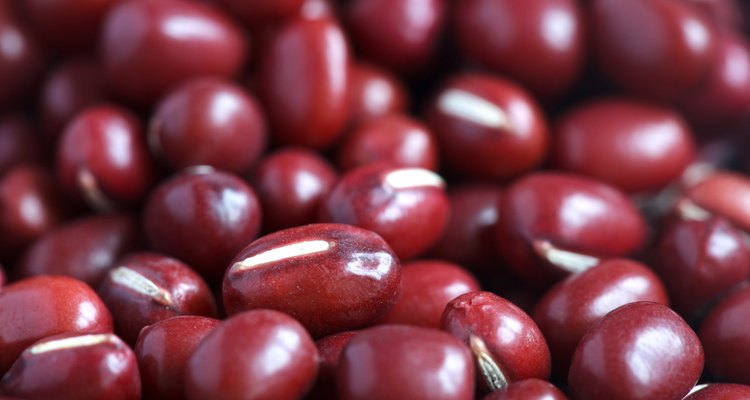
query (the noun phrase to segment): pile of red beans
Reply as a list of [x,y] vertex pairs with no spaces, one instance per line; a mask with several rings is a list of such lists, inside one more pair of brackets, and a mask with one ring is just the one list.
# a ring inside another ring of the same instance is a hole
[[750,166],[750,7],[741,0],[0,0],[0,399],[501,399],[609,399],[681,400],[750,398]]

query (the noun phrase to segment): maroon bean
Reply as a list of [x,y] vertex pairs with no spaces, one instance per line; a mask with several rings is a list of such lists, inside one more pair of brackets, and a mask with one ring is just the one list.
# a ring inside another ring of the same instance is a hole
[[220,279],[228,262],[242,248],[256,238],[260,230],[261,218],[260,204],[253,190],[243,181],[233,174],[216,171],[209,167],[196,167],[185,171],[160,184],[149,196],[143,215],[143,225],[149,243],[154,249],[182,260],[192,267],[211,283]]
[[13,168],[4,175],[0,174],[0,235],[3,239],[0,243],[0,259],[11,260],[22,250],[36,239],[48,232],[63,221],[65,214],[65,208],[55,186],[53,178],[47,170],[39,166],[26,165]]
[[705,79],[717,49],[715,28],[709,18],[688,2],[677,0],[592,0],[590,8],[591,29],[590,36],[592,40],[594,58],[601,71],[615,83],[627,91],[653,99],[670,101],[678,98],[696,87]]
[[567,400],[567,397],[556,387],[550,383],[539,379],[532,378],[512,383],[505,389],[494,391],[482,398],[482,400]]
[[[686,206],[700,215],[711,214],[723,217],[739,228],[745,231],[750,231],[750,181],[746,176],[731,172],[720,171],[710,175],[696,184],[688,188],[684,195],[682,200],[677,202],[677,207]],[[697,210],[692,206],[698,206]]]
[[39,161],[41,159],[40,142],[39,138],[33,128],[29,119],[19,114],[10,114],[0,117],[0,176],[13,167],[21,164]]
[[0,391],[6,394],[31,399],[53,398],[63,400],[99,399],[126,400],[139,400],[141,393],[141,382],[135,357],[132,350],[114,334],[108,333],[85,334],[77,333],[66,333],[42,339],[25,350],[7,374],[0,380]]
[[680,219],[667,226],[659,239],[654,267],[663,279],[673,304],[673,309],[690,321],[706,312],[709,305],[721,296],[750,278],[750,253],[742,233],[723,218],[711,217],[706,219]]
[[251,26],[276,21],[293,15],[300,10],[305,0],[285,0],[263,1],[225,0],[217,0],[217,2],[223,4],[235,16],[239,18],[245,23]]
[[6,283],[6,274],[2,264],[0,264],[0,291]]
[[577,347],[572,363],[568,379],[571,397],[575,399],[681,399],[688,393],[700,376],[704,361],[703,349],[698,338],[685,321],[663,304],[648,302],[635,302],[623,306],[609,313],[590,328]]
[[106,13],[121,0],[29,0],[21,3],[36,32],[47,45],[59,51],[68,52],[74,52],[89,51],[94,49]]
[[39,112],[42,128],[46,143],[50,147],[55,147],[66,125],[80,112],[87,108],[103,103],[106,98],[103,85],[100,68],[97,61],[88,57],[79,57],[67,60],[61,63],[52,70],[47,77],[40,91]]
[[540,165],[546,156],[549,139],[547,122],[539,106],[524,89],[508,80],[493,76],[467,73],[451,77],[437,94],[427,110],[426,121],[435,134],[441,149],[441,159],[445,161],[447,168],[472,178],[498,180],[512,178]]
[[450,301],[463,294],[480,290],[480,286],[475,277],[460,266],[452,263],[436,260],[420,260],[404,264],[402,269],[401,292],[395,304],[377,323],[382,324],[399,324],[423,326],[437,329],[441,328],[441,317],[446,306]]
[[742,29],[743,21],[742,10],[740,4],[737,0],[688,0],[688,2],[693,3],[709,16],[713,18],[718,25],[730,28]]
[[319,355],[319,367],[318,376],[315,385],[306,398],[313,399],[327,400],[336,398],[336,390],[337,383],[336,378],[340,363],[341,357],[344,349],[351,339],[359,333],[359,331],[347,331],[324,337],[316,342]]
[[197,316],[176,316],[155,323],[144,328],[139,335],[135,348],[135,353],[142,382],[143,399],[181,400],[185,398],[185,371],[189,359],[199,344],[221,321],[212,318]]
[[464,399],[473,399],[474,391],[474,366],[469,349],[458,340],[446,333],[438,330],[420,327],[397,325],[384,325],[366,330],[359,333],[349,341],[341,356],[337,379],[339,397],[343,400],[368,399]]
[[242,88],[230,82],[214,78],[201,78],[186,82],[169,93],[158,105],[150,122],[149,143],[154,151],[165,159],[168,165],[174,170],[197,165],[208,165],[231,172],[242,173],[255,163],[264,150],[267,137],[264,117],[256,100]]
[[638,249],[645,237],[645,224],[643,218],[633,204],[622,192],[600,181],[565,173],[553,172],[541,172],[527,175],[509,186],[503,196],[499,221],[496,227],[496,244],[504,259],[513,271],[530,283],[538,285],[548,284],[571,273],[580,272],[599,263],[598,257],[617,257],[624,256]]
[[432,171],[416,168],[401,168],[388,164],[378,163],[354,169],[344,175],[324,201],[321,208],[321,220],[357,226],[374,231],[383,237],[401,260],[407,260],[424,252],[438,241],[447,223],[449,215],[449,203],[444,191],[444,182],[441,177]]
[[679,177],[693,160],[695,151],[690,129],[680,115],[666,108],[624,99],[611,98],[587,103],[570,110],[558,123],[555,129],[553,162],[556,167],[596,178],[628,192],[646,192],[660,190]]
[[106,274],[97,288],[98,293],[113,315],[115,331],[127,344],[134,345],[142,328],[168,318],[180,315],[193,315],[211,317],[217,317],[217,311],[212,292],[200,276],[188,266],[177,260],[154,253],[134,253],[117,262]]
[[446,3],[439,0],[353,0],[344,6],[343,13],[352,41],[365,57],[380,65],[400,73],[413,74],[422,71],[435,56],[438,40],[445,21]]
[[45,58],[41,47],[27,29],[16,21],[10,13],[9,6],[3,6],[0,10],[0,42],[5,43],[0,49],[0,108],[21,107],[24,101],[31,97],[34,88],[43,71]]
[[0,375],[4,374],[26,347],[43,338],[60,333],[70,332],[85,333],[91,332],[95,333],[112,332],[112,317],[104,304],[92,289],[83,282],[68,277],[56,276],[41,276],[21,280],[2,288],[0,295]]
[[238,74],[249,52],[247,43],[241,31],[229,18],[213,8],[199,3],[174,0],[125,1],[112,8],[104,22],[100,43],[100,56],[107,85],[122,99],[139,106],[150,106],[171,89],[188,80],[200,76],[212,76],[230,78]]
[[[314,383],[318,368],[317,361],[318,356],[315,344],[303,327],[297,321],[285,314],[270,310],[255,310],[238,314],[224,321],[202,340],[188,362],[185,375],[186,388],[187,400],[226,398],[259,399],[297,399],[302,397]],[[214,371],[222,373],[206,373],[206,371]]]
[[498,187],[490,185],[472,184],[462,185],[448,190],[451,212],[449,221],[440,240],[433,248],[431,255],[436,258],[446,259],[473,269],[487,269],[498,266],[498,256],[495,247],[494,228],[498,220],[501,201],[503,191]]
[[338,165],[343,170],[347,170],[381,161],[388,162],[405,167],[411,167],[437,170],[438,164],[438,150],[436,140],[433,134],[422,122],[402,114],[393,114],[370,119],[355,127],[349,134],[337,152]]
[[352,63],[350,67],[350,80],[348,88],[348,98],[349,120],[353,125],[368,119],[394,113],[405,112],[408,108],[410,102],[408,93],[402,83],[386,71],[374,65],[363,63]]
[[119,205],[137,205],[146,195],[155,179],[155,168],[147,147],[142,125],[129,111],[115,106],[99,106],[82,110],[66,127],[60,139],[56,163],[59,179],[64,189],[75,198],[85,200],[90,207],[100,211],[111,211]]
[[669,301],[664,285],[656,274],[646,266],[637,262],[625,259],[609,259],[582,273],[570,276],[552,287],[537,303],[532,316],[547,340],[552,358],[553,373],[559,377],[566,377],[577,345],[592,325],[611,311],[623,305],[638,301],[650,301],[668,305]]
[[324,158],[316,152],[302,148],[283,148],[269,154],[257,164],[249,175],[249,179],[258,194],[263,210],[263,227],[265,232],[272,232],[283,229],[317,222],[320,205],[324,198],[331,190],[338,179],[338,174],[332,165]]
[[691,391],[690,395],[686,396],[683,400],[742,400],[748,398],[750,395],[750,386],[727,383],[718,383],[714,384],[702,385],[695,388],[698,390]]
[[457,297],[446,306],[441,321],[442,328],[468,344],[472,351],[479,367],[480,379],[485,386],[492,390],[502,389],[510,383],[531,378],[548,379],[550,372],[550,353],[542,333],[530,316],[509,301],[490,292],[471,292]]
[[30,246],[17,268],[16,272],[19,277],[26,277],[40,275],[65,275],[80,279],[94,288],[114,262],[124,254],[140,247],[137,223],[131,216],[116,214],[112,215],[91,215],[66,223],[45,234]]
[[463,0],[455,3],[454,26],[460,49],[469,59],[500,73],[516,79],[542,99],[549,100],[558,98],[571,88],[582,69],[585,53],[584,21],[581,7],[576,0],[538,0],[519,2],[512,0]]
[[734,32],[727,31],[721,33],[716,40],[717,53],[712,63],[704,82],[689,95],[681,99],[680,104],[684,114],[693,121],[704,126],[725,126],[739,123],[750,114],[746,106],[750,101],[750,45],[745,38]]
[[260,96],[266,110],[273,141],[283,145],[294,145],[322,149],[330,147],[340,137],[348,116],[347,99],[349,80],[349,50],[343,32],[333,19],[326,17],[313,19],[297,18],[288,21],[273,35],[261,61],[259,76]]
[[712,309],[702,323],[700,330],[700,338],[705,350],[707,374],[723,381],[746,384],[750,384],[750,371],[745,367],[750,360],[750,298],[750,287],[746,286],[721,301]]
[[224,306],[228,314],[232,315],[249,309],[266,308],[278,310],[289,314],[301,322],[314,338],[364,326],[373,322],[391,308],[398,298],[401,281],[401,267],[397,258],[383,239],[375,233],[356,227],[337,224],[313,224],[283,230],[260,238],[239,252],[229,265],[223,283]]

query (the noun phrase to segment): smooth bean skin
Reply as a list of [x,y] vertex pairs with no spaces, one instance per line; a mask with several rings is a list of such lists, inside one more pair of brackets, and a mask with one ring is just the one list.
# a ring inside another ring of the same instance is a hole
[[676,179],[694,159],[695,146],[690,128],[680,115],[667,108],[619,98],[611,98],[587,103],[568,111],[558,122],[554,130],[553,163],[557,168],[578,173],[596,178],[630,193],[658,191]]
[[467,0],[455,3],[453,12],[454,34],[458,39],[460,50],[469,59],[496,72],[516,79],[543,100],[554,100],[564,94],[575,82],[583,68],[586,45],[584,11],[576,0],[538,0],[519,2],[512,0]]
[[[315,343],[299,322],[287,315],[273,310],[254,310],[238,314],[223,321],[203,339],[189,359],[185,372],[185,392],[188,400],[226,398],[251,400],[260,399],[291,400],[301,398],[314,383],[318,368],[318,355]],[[206,371],[221,371],[222,373],[206,373]],[[273,357],[274,362],[269,362],[269,357]]]
[[342,353],[337,377],[339,398],[344,400],[365,399],[392,399],[396,400],[417,399],[448,399],[465,400],[472,399],[474,392],[474,364],[469,349],[457,339],[446,333],[435,329],[400,325],[384,325],[362,331],[352,338]]
[[20,280],[4,287],[0,293],[0,374],[5,374],[24,349],[40,339],[57,334],[69,332],[88,333],[107,333],[113,330],[112,317],[109,311],[101,300],[91,288],[81,281],[72,278],[60,276],[41,276]]
[[550,140],[547,121],[538,104],[526,90],[511,81],[501,77],[476,73],[462,73],[450,77],[439,90],[425,112],[425,120],[436,136],[441,150],[441,158],[449,170],[475,180],[501,181],[516,177],[540,165],[546,158]]
[[536,172],[525,176],[508,187],[504,193],[500,213],[499,222],[496,226],[496,247],[510,268],[527,282],[538,285],[547,285],[573,272],[586,268],[577,265],[573,267],[555,260],[555,251],[547,248],[551,246],[569,252],[597,257],[617,257],[624,256],[637,250],[645,239],[646,229],[644,219],[631,201],[621,191],[600,181],[564,172]]
[[632,1],[606,0],[592,0],[590,7],[591,32],[594,58],[601,72],[625,91],[651,99],[666,101],[673,101],[697,87],[707,75],[717,50],[716,30],[710,19],[694,6],[678,0],[636,0]]
[[557,376],[566,377],[577,345],[592,325],[609,312],[625,304],[637,301],[650,301],[669,305],[667,292],[660,278],[648,267],[638,262],[626,259],[609,259],[586,271],[573,275],[558,283],[548,290],[535,306],[533,316],[548,343],[552,357],[553,373]]
[[306,147],[321,150],[331,147],[343,132],[348,115],[348,96],[350,55],[344,32],[332,18],[324,17],[310,19],[299,17],[288,21],[272,35],[260,64],[258,77],[260,98],[265,107],[270,128],[272,141],[281,145]]
[[197,3],[174,0],[149,0],[147,1],[123,2],[114,7],[107,15],[103,24],[100,42],[100,57],[107,87],[123,100],[138,107],[148,107],[154,104],[166,93],[181,83],[199,76],[212,76],[233,79],[239,72],[249,54],[249,47],[239,27],[226,16],[209,6]]
[[687,323],[665,305],[651,302],[633,302],[612,311],[590,328],[579,344],[574,355],[568,378],[571,399],[597,399],[601,398],[622,399],[683,399],[700,377],[704,362],[704,355],[700,340]]
[[750,312],[750,287],[746,286],[722,300],[713,308],[702,322],[699,333],[706,353],[706,372],[715,379],[730,382],[750,385],[750,374],[744,367],[750,360],[750,322]]
[[319,338],[330,334],[362,327],[372,323],[390,309],[397,300],[401,287],[401,264],[389,246],[379,235],[367,230],[343,224],[312,224],[283,230],[262,237],[242,249],[228,265],[223,282],[222,291],[225,310],[231,315],[247,310],[259,308],[273,309],[287,313],[301,322],[313,337]]

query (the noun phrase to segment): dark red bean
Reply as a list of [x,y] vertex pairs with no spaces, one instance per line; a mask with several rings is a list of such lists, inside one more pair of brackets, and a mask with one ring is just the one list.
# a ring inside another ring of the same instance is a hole
[[703,321],[700,330],[700,338],[705,350],[706,360],[706,374],[722,381],[746,384],[750,385],[750,371],[745,367],[750,360],[750,287],[746,286],[740,290],[727,297],[715,306]]
[[664,305],[650,302],[635,302],[623,306],[611,312],[590,328],[577,347],[572,363],[568,379],[571,397],[575,399],[682,399],[690,390],[701,375],[704,359],[701,343],[695,333],[679,316]]
[[19,114],[10,114],[0,117],[0,176],[13,167],[26,163],[36,162],[41,160],[41,151],[40,140],[29,119]]
[[127,110],[116,106],[99,106],[82,110],[66,127],[61,137],[57,152],[56,165],[59,179],[64,189],[75,198],[85,200],[90,207],[100,211],[111,211],[119,205],[136,205],[144,198],[155,180],[156,176],[154,164],[148,150],[141,122]]
[[549,139],[547,123],[544,115],[534,99],[522,88],[508,80],[493,76],[467,73],[451,77],[435,97],[426,112],[426,121],[437,137],[441,150],[441,160],[445,161],[446,167],[474,179],[487,179],[496,180],[512,178],[540,165],[546,156]]
[[336,398],[336,389],[337,383],[336,378],[340,363],[341,357],[344,349],[351,339],[359,333],[359,331],[347,331],[324,337],[316,342],[319,355],[319,367],[318,376],[315,385],[307,396],[307,399],[313,399],[328,400]]
[[56,50],[64,52],[77,52],[94,50],[103,20],[108,10],[123,0],[29,0],[21,3],[26,14],[29,18],[35,31],[46,44]]
[[679,98],[698,86],[707,76],[712,61],[717,51],[717,44],[715,27],[709,17],[687,2],[678,0],[592,0],[590,6],[591,36],[594,58],[601,71],[616,84],[629,92],[654,99],[670,101]]
[[255,163],[265,149],[267,135],[264,117],[257,102],[247,91],[231,82],[213,78],[203,78],[189,81],[170,92],[158,105],[150,121],[149,134],[149,142],[154,152],[163,157],[171,168],[175,170],[196,165],[208,165],[231,172],[242,173]]
[[220,279],[228,263],[237,252],[258,236],[261,224],[261,213],[259,201],[253,190],[243,181],[233,174],[217,171],[209,167],[197,167],[185,171],[160,184],[149,196],[143,215],[143,225],[149,243],[154,249],[184,261],[210,282]]
[[107,85],[120,97],[128,102],[141,106],[151,106],[163,95],[185,81],[201,76],[213,76],[225,78],[236,77],[249,53],[248,44],[241,31],[228,17],[211,7],[194,2],[171,0],[127,1],[117,5],[108,13],[103,26],[100,44],[100,56]]
[[519,2],[512,0],[463,0],[455,3],[454,18],[455,35],[458,39],[461,51],[472,61],[517,80],[541,98],[547,100],[558,98],[571,88],[581,71],[585,58],[585,45],[583,12],[577,0],[538,0]]
[[117,262],[108,271],[97,288],[98,293],[113,315],[115,331],[125,342],[134,346],[142,328],[168,318],[180,315],[190,315],[216,317],[217,311],[212,292],[202,278],[188,266],[177,260],[153,253],[134,253]]
[[646,232],[643,218],[630,200],[620,191],[602,182],[571,174],[555,172],[540,172],[526,175],[509,186],[503,196],[500,217],[496,229],[496,244],[507,264],[521,277],[530,283],[541,285],[550,283],[571,273],[580,272],[599,263],[598,257],[619,257],[635,252],[643,242]]
[[313,151],[301,148],[283,148],[269,154],[257,164],[249,175],[249,179],[256,191],[261,203],[263,211],[263,227],[265,232],[272,232],[283,229],[317,222],[319,209],[324,197],[330,192],[338,179],[338,175],[335,169],[324,157]]
[[400,114],[393,114],[380,117],[376,117],[364,122],[357,126],[350,132],[337,152],[338,165],[343,170],[347,170],[381,161],[388,162],[401,166],[437,170],[438,164],[438,148],[436,140],[431,131],[421,122],[408,116]]
[[336,22],[326,16],[314,19],[296,18],[288,21],[273,35],[262,59],[258,78],[260,93],[271,129],[272,140],[283,145],[294,145],[322,149],[330,147],[340,137],[348,116],[347,103],[349,76],[349,49],[343,32]]
[[29,247],[15,272],[20,278],[39,275],[66,275],[82,280],[94,288],[114,262],[124,254],[140,247],[139,231],[136,221],[130,216],[115,214],[113,215],[94,215],[83,217],[60,226],[42,236]]
[[688,96],[683,97],[679,103],[684,114],[688,118],[703,126],[732,126],[740,122],[750,114],[747,105],[750,101],[750,45],[745,38],[734,32],[727,31],[721,33],[716,40],[717,51],[706,78],[703,83]]
[[0,42],[7,44],[0,47],[0,108],[13,108],[22,106],[25,101],[30,98],[41,75],[44,67],[44,55],[39,44],[26,28],[17,22],[10,13],[9,6],[3,6],[0,10]]
[[735,0],[688,0],[688,2],[693,3],[709,16],[712,17],[717,24],[729,28],[741,29],[743,24],[743,19],[742,8],[739,1]]
[[374,231],[383,237],[401,260],[406,260],[423,253],[438,241],[447,223],[449,215],[449,203],[444,191],[444,182],[441,177],[432,171],[416,168],[401,168],[388,164],[378,163],[354,169],[344,175],[324,201],[321,208],[321,220],[331,222],[354,225]]
[[221,321],[212,318],[196,316],[176,316],[155,323],[146,327],[141,331],[134,349],[142,382],[143,399],[181,400],[185,398],[185,371],[189,359],[199,344]]
[[137,364],[133,351],[115,335],[110,333],[85,334],[77,333],[66,333],[45,338],[35,343],[24,351],[10,370],[0,381],[0,391],[6,394],[31,399],[53,398],[63,400],[97,399],[130,400],[137,400],[141,398],[141,383]]
[[647,192],[661,189],[679,177],[693,160],[695,151],[690,128],[680,115],[666,108],[629,100],[614,98],[590,102],[570,110],[557,124],[554,135],[555,141],[554,145],[553,162],[556,167],[596,178],[628,192]]
[[[732,172],[719,171],[710,175],[685,191],[682,201],[677,201],[677,206],[681,207],[686,205],[685,201],[688,201],[687,206],[701,215],[711,214],[723,217],[739,228],[745,231],[750,231],[750,181],[746,176]],[[697,211],[691,206],[698,206]]]
[[747,280],[750,275],[750,253],[742,233],[721,217],[712,217],[703,220],[683,219],[675,221],[667,226],[660,236],[654,266],[667,288],[673,305],[673,309],[690,321],[706,312],[708,306],[722,295]]
[[446,333],[438,330],[420,327],[397,325],[384,325],[366,330],[359,333],[349,341],[341,356],[337,379],[339,397],[343,400],[368,399],[450,399],[454,400],[474,398],[474,366],[469,349],[458,340]]
[[423,326],[437,329],[441,328],[441,317],[446,306],[450,301],[463,294],[480,290],[480,285],[476,278],[460,266],[452,263],[436,260],[420,260],[404,264],[402,270],[401,293],[393,307],[377,323],[382,324],[399,324]]
[[103,103],[106,99],[101,74],[101,70],[97,61],[88,57],[79,57],[67,60],[61,63],[49,73],[40,91],[39,108],[39,115],[41,120],[42,130],[47,146],[54,148],[66,125],[80,112],[87,108]]
[[623,305],[638,301],[650,301],[669,305],[667,293],[663,283],[655,273],[645,265],[626,259],[610,259],[582,273],[570,276],[552,287],[536,304],[533,315],[549,346],[553,364],[553,373],[559,377],[566,378],[577,345],[592,325],[611,311]]
[[443,27],[447,4],[439,0],[353,0],[344,6],[343,13],[352,41],[365,57],[380,65],[400,73],[414,74],[423,70],[433,58],[437,49],[438,40]]
[[[291,400],[301,398],[314,383],[318,367],[318,356],[315,344],[303,327],[297,321],[285,314],[270,310],[255,310],[238,314],[224,321],[202,340],[188,362],[185,377],[186,386],[185,391],[188,400],[226,398]],[[206,371],[221,371],[221,373],[206,373]]]
[[7,278],[6,275],[5,271],[2,264],[0,264],[0,289],[2,289],[4,285],[5,286]]
[[283,230],[260,238],[239,252],[227,269],[223,284],[224,307],[229,315],[256,308],[266,308],[278,310],[289,314],[301,322],[314,338],[364,326],[373,322],[393,306],[399,295],[401,280],[401,267],[399,261],[384,240],[375,233],[356,227],[337,224],[313,224]]
[[408,93],[402,83],[386,71],[374,65],[363,63],[353,63],[350,67],[350,80],[348,88],[348,97],[349,120],[353,125],[365,120],[389,114],[407,111],[410,102]]
[[26,165],[16,167],[4,174],[0,174],[0,235],[3,239],[0,243],[0,259],[11,260],[22,250],[36,239],[48,232],[61,223],[66,213],[66,209],[58,192],[53,178],[47,170],[39,166]]
[[567,400],[568,398],[556,387],[550,383],[539,379],[532,378],[512,383],[505,389],[494,391],[482,398],[482,400]]
[[448,192],[451,212],[449,221],[440,240],[433,248],[431,255],[436,258],[446,259],[473,269],[487,269],[498,266],[498,256],[495,247],[494,228],[498,220],[503,190],[493,185],[468,184],[454,188],[450,188]]
[[698,390],[692,391],[690,395],[686,396],[683,400],[742,400],[747,399],[750,395],[750,386],[727,383],[716,383],[714,384],[702,385]]
[[447,305],[441,319],[441,327],[469,345],[479,366],[480,380],[491,390],[500,389],[513,382],[531,378],[546,380],[550,375],[550,353],[543,335],[532,318],[511,302],[490,292],[472,292],[457,297]]
[[293,15],[300,10],[305,0],[285,0],[263,1],[225,0],[217,0],[217,3],[222,4],[229,9],[233,16],[240,18],[243,22],[251,26],[276,21]]
[[0,292],[0,363],[0,375],[5,374],[24,349],[42,338],[64,332],[93,333],[112,332],[112,318],[106,306],[89,286],[82,282],[71,278],[59,276],[41,276],[21,280],[2,288]]

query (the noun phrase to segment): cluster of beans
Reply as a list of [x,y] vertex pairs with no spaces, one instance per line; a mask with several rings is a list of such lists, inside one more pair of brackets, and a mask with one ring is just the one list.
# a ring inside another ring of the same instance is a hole
[[750,181],[745,154],[750,148],[750,8],[740,0],[0,0],[0,399],[515,399],[682,399],[750,399]]

